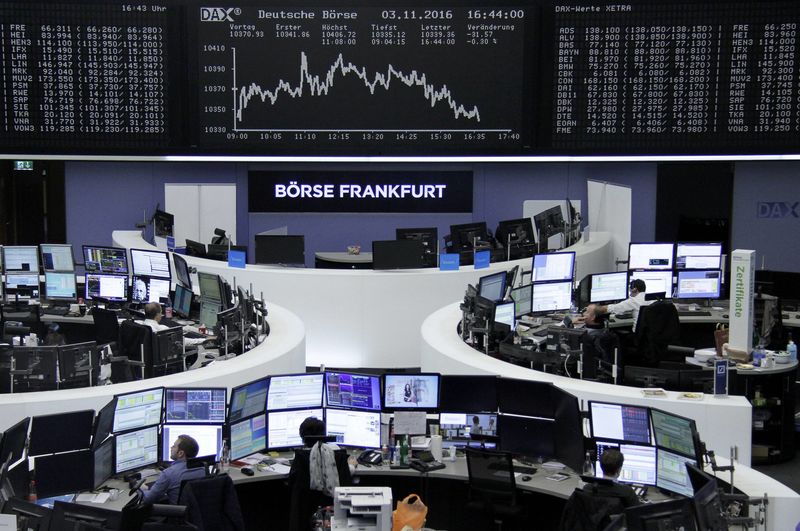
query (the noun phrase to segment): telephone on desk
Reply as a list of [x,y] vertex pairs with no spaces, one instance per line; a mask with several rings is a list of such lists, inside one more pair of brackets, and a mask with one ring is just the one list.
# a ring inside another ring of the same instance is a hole
[[381,452],[376,450],[365,450],[358,456],[357,461],[359,464],[371,466],[373,465],[377,466],[382,464],[383,457]]

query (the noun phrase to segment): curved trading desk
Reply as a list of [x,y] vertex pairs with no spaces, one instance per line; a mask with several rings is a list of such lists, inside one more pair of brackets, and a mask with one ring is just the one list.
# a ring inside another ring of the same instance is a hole
[[294,314],[279,306],[270,303],[268,320],[271,330],[270,335],[258,346],[244,354],[228,360],[215,362],[200,369],[148,379],[105,386],[18,394],[0,394],[0,430],[5,430],[23,417],[86,409],[100,410],[116,394],[131,392],[152,387],[193,387],[208,386],[232,388],[265,375],[305,372],[305,332],[303,324]]
[[[386,368],[419,366],[420,330],[426,316],[452,301],[461,299],[468,284],[475,284],[481,276],[509,269],[517,265],[526,270],[531,268],[531,258],[491,264],[489,268],[476,270],[471,266],[465,266],[456,271],[425,269],[393,271],[310,269],[247,265],[245,269],[230,268],[223,262],[187,256],[187,262],[198,270],[221,275],[233,285],[233,281],[248,288],[252,285],[255,294],[285,307],[299,316],[307,328],[307,366],[323,365],[341,367],[379,367]],[[612,244],[608,233],[593,233],[590,242],[576,244],[568,249],[575,251],[579,279],[589,273],[613,270]],[[128,248],[155,248],[145,241],[139,231],[113,231],[113,245]]]

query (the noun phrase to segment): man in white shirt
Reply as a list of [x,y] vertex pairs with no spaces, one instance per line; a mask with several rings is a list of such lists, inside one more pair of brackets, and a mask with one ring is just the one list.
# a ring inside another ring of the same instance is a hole
[[[161,305],[155,302],[145,304],[145,319],[142,324],[150,327],[154,333],[160,331],[169,329],[169,327],[160,323],[163,316]],[[198,345],[211,338],[184,338],[184,345],[188,346]]]
[[635,333],[639,312],[641,307],[647,304],[645,300],[646,285],[644,281],[640,279],[635,279],[631,281],[629,286],[630,294],[629,298],[619,303],[606,305],[607,306],[592,304],[588,305],[585,314],[592,314],[601,315],[610,313],[615,314],[631,312],[633,320],[633,330]]

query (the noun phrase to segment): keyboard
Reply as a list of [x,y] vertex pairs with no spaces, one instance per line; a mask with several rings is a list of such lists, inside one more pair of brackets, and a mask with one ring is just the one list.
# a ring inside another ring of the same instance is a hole
[[515,473],[525,474],[530,475],[535,474],[537,470],[533,467],[526,466],[514,465],[513,469]]
[[539,337],[543,337],[547,336],[548,331],[547,328],[544,328],[544,329],[534,332],[533,335]]
[[683,311],[679,311],[677,312],[679,316],[711,316],[711,312],[705,311],[694,311],[687,310]]
[[184,326],[175,320],[169,318],[163,317],[162,318],[159,323],[160,324],[164,325],[171,328],[180,326]]
[[47,308],[43,308],[42,312],[46,315],[66,316],[69,312],[69,307],[49,307]]
[[194,339],[204,338],[207,337],[207,336],[197,332],[189,331],[184,330],[183,334],[185,338]]

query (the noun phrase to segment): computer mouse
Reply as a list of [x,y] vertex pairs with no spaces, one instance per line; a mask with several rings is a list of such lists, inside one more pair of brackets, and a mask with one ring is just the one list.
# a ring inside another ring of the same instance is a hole
[[800,319],[800,314],[796,314],[795,317],[796,319]]
[[725,318],[729,318],[729,315],[727,314],[722,314],[722,317]]
[[526,475],[522,475],[520,479],[524,482],[530,481],[532,478],[532,476]]
[[253,476],[254,474],[254,470],[253,472],[252,468],[246,467],[244,467],[240,469],[242,474],[246,475],[247,476]]

